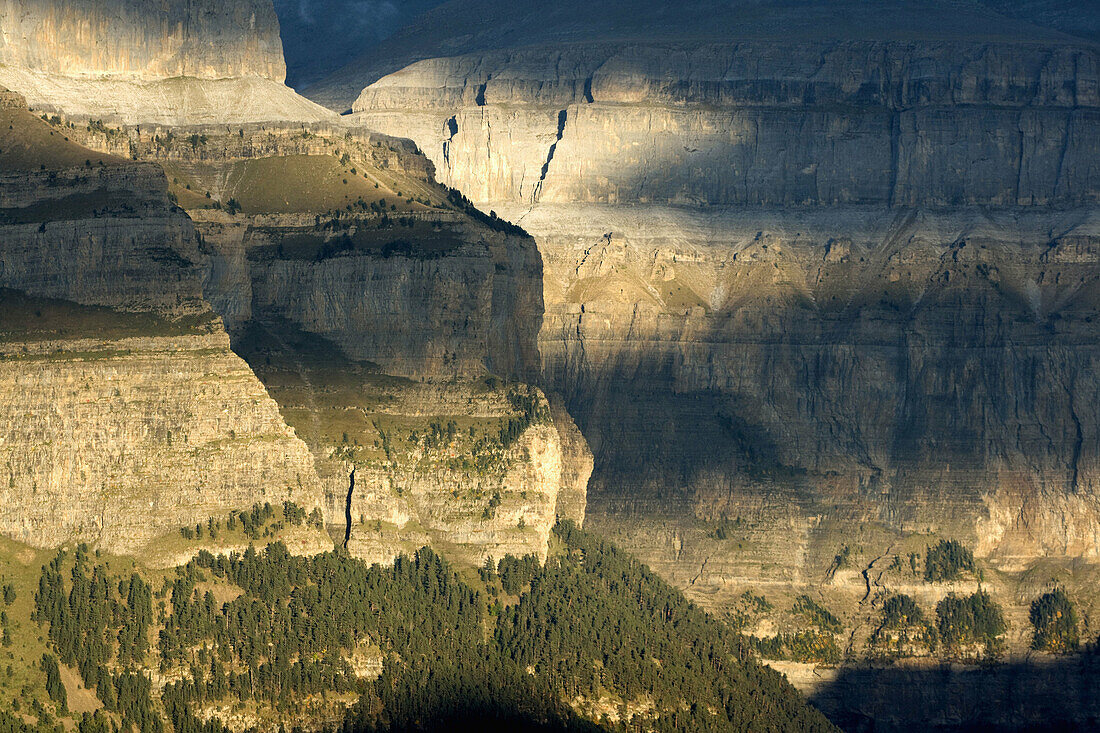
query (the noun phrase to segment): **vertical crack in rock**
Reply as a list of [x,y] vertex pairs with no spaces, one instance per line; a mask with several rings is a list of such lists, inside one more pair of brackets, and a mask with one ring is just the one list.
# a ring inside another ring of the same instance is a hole
[[450,146],[458,132],[458,125],[456,116],[452,115],[445,124],[445,129],[448,136],[443,143],[443,156],[445,166],[450,167]]
[[568,117],[567,110],[563,109],[558,113],[558,124],[556,138],[549,149],[546,161],[542,167],[539,179],[535,186],[532,198],[533,202],[537,203],[547,174],[549,166],[553,159],[558,145],[562,140],[566,123]]
[[1074,113],[1072,110],[1067,116],[1065,126],[1065,130],[1063,135],[1051,194],[1051,198],[1057,198],[1059,189],[1059,185],[1062,180],[1065,161],[1070,143],[1074,120]]
[[487,83],[484,83],[479,86],[475,101],[477,106],[484,107],[486,104],[485,94],[487,86]]
[[349,481],[349,486],[346,499],[345,510],[345,519],[346,523],[345,532],[345,536],[343,545],[346,549],[350,541],[352,526],[352,502],[355,485],[355,475],[356,471],[354,467],[350,472]]
[[699,579],[703,576],[706,567],[711,557],[707,555],[702,562],[698,572],[690,581],[689,586],[694,586]]
[[585,79],[583,91],[583,98],[586,103],[593,103],[592,88],[593,80],[593,76],[589,76]]

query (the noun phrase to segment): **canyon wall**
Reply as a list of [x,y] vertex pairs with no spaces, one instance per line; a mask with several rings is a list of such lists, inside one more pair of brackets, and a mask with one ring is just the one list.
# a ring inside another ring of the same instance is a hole
[[57,0],[5,0],[0,6],[0,83],[25,95],[34,109],[80,117],[133,122],[193,123],[268,120],[321,120],[329,116],[325,110],[296,95],[283,84],[286,74],[278,23],[270,0],[251,0],[242,3],[190,2],[147,3],[129,0],[74,4]]
[[731,611],[745,588],[783,595],[799,588],[825,594],[858,626],[875,602],[858,573],[834,587],[829,567],[845,545],[865,568],[914,537],[957,537],[1001,573],[997,598],[1019,610],[1026,569],[1048,578],[1053,557],[1093,562],[1100,552],[1100,413],[1096,408],[1100,147],[1099,52],[1088,41],[896,39],[891,40],[580,43],[553,48],[514,48],[418,62],[367,87],[356,101],[357,121],[384,132],[409,134],[435,163],[440,178],[534,235],[544,262],[544,320],[539,340],[544,388],[560,392],[596,457],[588,498],[588,521],[715,612]]
[[43,72],[74,76],[122,75],[142,79],[189,77],[212,79],[235,77],[259,77],[282,83],[286,73],[278,22],[272,4],[264,0],[224,3],[209,0],[153,4],[136,0],[113,0],[75,4],[58,0],[5,0],[0,6],[0,26],[4,31],[0,45],[0,64],[37,69]]
[[[4,475],[0,532],[41,548],[83,541],[113,552],[142,553],[151,542],[180,529],[260,503],[294,501],[308,510],[325,508],[321,485],[307,447],[283,421],[274,402],[245,363],[231,351],[228,335],[203,298],[200,239],[187,215],[172,203],[163,171],[155,164],[129,162],[82,148],[18,106],[14,100],[0,112],[0,161],[6,171],[0,178],[0,468]],[[304,532],[292,544],[295,551],[314,552],[332,544],[324,534]]]
[[[531,237],[480,213],[433,181],[433,168],[409,142],[353,128],[252,125],[235,130],[207,127],[168,130],[155,126],[105,130],[91,125],[71,132],[106,153],[127,150],[169,172],[171,193],[186,207],[200,237],[203,296],[224,319],[240,352],[270,391],[284,416],[311,449],[323,487],[330,529],[356,557],[384,563],[429,543],[453,559],[479,566],[489,557],[548,553],[548,535],[559,514],[582,522],[592,458],[582,437],[559,404],[552,413],[544,395],[528,405],[522,381],[537,378],[540,368],[537,337],[542,320],[542,261]],[[514,420],[518,434],[505,433]]]

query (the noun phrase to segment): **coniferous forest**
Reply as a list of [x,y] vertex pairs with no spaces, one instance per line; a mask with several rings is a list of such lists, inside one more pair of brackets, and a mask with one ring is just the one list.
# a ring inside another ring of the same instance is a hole
[[[320,699],[329,702],[328,732],[431,730],[472,722],[488,730],[597,730],[626,728],[612,717],[592,713],[591,703],[607,698],[630,703],[638,711],[632,725],[660,731],[825,730],[832,727],[776,673],[757,663],[735,632],[706,615],[636,561],[568,522],[555,528],[556,550],[542,567],[532,558],[508,558],[477,573],[460,573],[429,548],[388,567],[370,566],[341,552],[296,558],[280,542],[228,556],[204,552],[153,586],[137,572],[118,578],[84,548],[59,554],[42,569],[33,616],[48,638],[51,651],[41,662],[58,711],[65,709],[64,688],[57,680],[59,662],[75,670],[103,707],[79,718],[79,733],[131,730],[143,733],[223,733],[230,730],[214,712],[246,702],[286,719]],[[15,716],[0,716],[0,731],[58,730],[47,717],[34,728]],[[355,665],[366,653],[381,659],[381,674],[360,674]]]

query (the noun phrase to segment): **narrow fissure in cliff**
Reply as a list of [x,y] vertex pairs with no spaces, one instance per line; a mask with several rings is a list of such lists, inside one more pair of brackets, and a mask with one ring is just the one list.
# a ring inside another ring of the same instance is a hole
[[593,77],[589,75],[584,82],[583,96],[585,103],[593,103],[592,89]]
[[450,146],[454,138],[458,132],[458,125],[456,116],[451,116],[447,121],[445,125],[445,129],[448,136],[443,143],[443,156],[445,165],[449,167],[450,161]]
[[558,122],[556,138],[550,147],[548,153],[546,160],[541,170],[539,179],[535,186],[532,197],[533,201],[537,203],[539,197],[550,165],[554,157],[557,146],[562,140],[568,115],[567,110],[562,109],[558,115]]
[[355,469],[353,468],[350,474],[349,481],[349,486],[346,498],[345,509],[345,522],[346,520],[345,534],[343,546],[346,548],[350,541],[352,526],[352,501],[355,485]]

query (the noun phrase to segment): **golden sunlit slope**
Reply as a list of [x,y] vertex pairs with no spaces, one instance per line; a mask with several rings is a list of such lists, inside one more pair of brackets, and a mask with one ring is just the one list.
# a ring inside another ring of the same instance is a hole
[[115,165],[125,162],[120,158],[95,152],[69,140],[62,130],[55,129],[23,108],[4,106],[0,108],[0,173],[15,171],[70,168],[85,165]]

